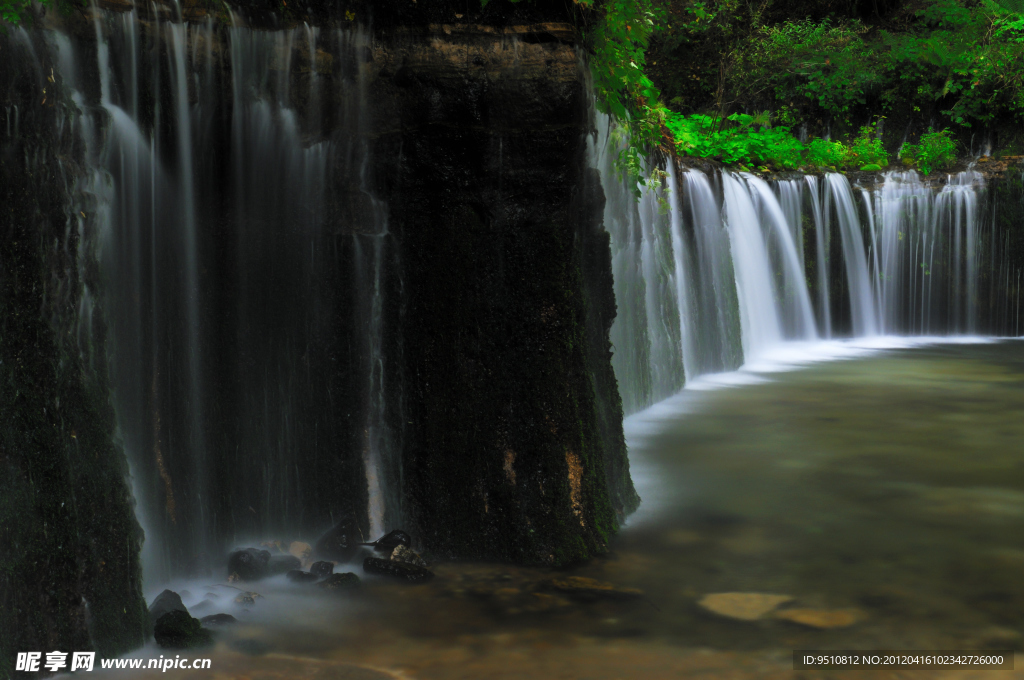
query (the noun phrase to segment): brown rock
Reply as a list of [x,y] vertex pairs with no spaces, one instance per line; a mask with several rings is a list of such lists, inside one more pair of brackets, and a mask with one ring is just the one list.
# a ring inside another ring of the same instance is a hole
[[794,600],[791,596],[775,594],[759,593],[743,593],[731,592],[729,593],[716,593],[706,595],[697,602],[702,608],[724,617],[738,620],[749,621],[758,620],[781,605]]
[[848,627],[864,619],[864,613],[856,609],[809,609],[795,608],[778,611],[774,618],[785,620],[805,626],[818,629],[831,629]]
[[312,547],[307,543],[296,541],[290,544],[288,550],[289,553],[302,561],[303,565],[308,563],[312,555]]

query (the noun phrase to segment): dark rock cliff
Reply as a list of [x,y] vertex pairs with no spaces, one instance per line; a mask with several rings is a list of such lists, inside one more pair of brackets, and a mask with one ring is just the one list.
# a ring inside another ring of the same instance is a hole
[[143,643],[147,610],[142,596],[139,551],[142,534],[134,515],[123,451],[113,442],[114,419],[108,396],[101,313],[89,314],[88,288],[97,285],[95,262],[89,254],[93,235],[75,187],[81,166],[81,151],[67,122],[65,99],[40,34],[12,30],[0,36],[0,190],[0,547],[0,677],[11,674],[17,651],[97,651],[104,656],[117,655]]
[[590,123],[584,67],[573,43],[573,27],[562,23],[504,28],[448,23],[393,32],[375,51],[373,168],[378,195],[389,205],[389,225],[401,251],[403,352],[406,417],[402,480],[415,526],[431,549],[453,556],[564,564],[603,552],[618,520],[638,503],[629,478],[621,426],[621,406],[611,369],[608,330],[614,317],[608,238],[600,222],[604,199],[595,172],[586,168],[585,139]]

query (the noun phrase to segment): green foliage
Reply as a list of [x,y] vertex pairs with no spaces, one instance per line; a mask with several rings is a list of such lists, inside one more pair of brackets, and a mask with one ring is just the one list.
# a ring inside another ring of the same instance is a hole
[[18,25],[24,22],[30,16],[29,11],[31,4],[31,0],[0,0],[0,21],[14,25]]
[[726,120],[734,125],[724,130],[718,130],[717,121],[708,115],[696,114],[686,116],[676,113],[666,115],[666,125],[672,133],[677,151],[684,154],[707,158],[715,158],[727,164],[771,164],[781,168],[794,169],[800,164],[804,147],[790,132],[789,127],[768,127],[769,120],[766,112],[758,116],[734,114]]
[[805,166],[836,169],[843,168],[869,170],[879,170],[888,165],[888,157],[875,133],[875,125],[864,126],[849,145],[836,141],[814,139],[805,144],[792,135],[790,128],[785,126],[771,126],[768,111],[755,116],[734,114],[726,119],[727,127],[721,127],[714,117],[702,114],[683,115],[669,111],[665,117],[666,126],[672,134],[676,150],[681,154],[714,159],[729,165],[752,165],[769,166],[779,169],[794,169]]
[[956,143],[951,137],[948,128],[935,133],[929,128],[929,132],[921,135],[920,143],[916,145],[904,144],[902,148],[902,157],[904,161],[917,167],[926,174],[930,174],[934,170],[941,170],[950,166],[956,160]]
[[851,165],[873,165],[884,166],[888,165],[888,156],[882,145],[882,141],[875,133],[875,124],[861,127],[860,133],[852,142],[848,152],[847,163]]

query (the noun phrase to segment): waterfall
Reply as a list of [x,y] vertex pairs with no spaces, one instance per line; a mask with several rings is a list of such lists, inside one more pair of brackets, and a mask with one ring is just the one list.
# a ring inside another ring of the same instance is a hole
[[[993,217],[984,209],[985,182],[979,173],[968,171],[928,182],[913,172],[887,172],[877,183],[852,185],[842,173],[769,181],[748,173],[679,168],[675,159],[649,160],[649,168],[661,164],[668,176],[666,187],[642,187],[638,203],[613,162],[621,145],[614,124],[601,117],[590,150],[592,164],[600,170],[606,196],[605,223],[611,237],[618,316],[612,328],[614,365],[626,414],[641,410],[702,375],[734,369],[768,355],[788,342],[813,342],[821,338],[863,338],[881,334],[932,335],[1017,332],[1013,304],[1019,293],[1005,252],[1010,239],[983,225]],[[981,264],[987,257],[1006,281],[984,284]],[[984,313],[982,298],[986,294],[1000,303],[987,305],[1000,313]]]
[[[310,539],[345,515],[355,515],[366,530],[377,534],[401,524],[401,387],[391,364],[400,348],[386,339],[397,310],[397,247],[387,228],[387,206],[374,198],[366,175],[368,109],[362,64],[370,39],[362,29],[324,31],[306,26],[276,31],[250,30],[234,17],[230,28],[94,10],[95,43],[52,32],[62,78],[81,113],[75,117],[90,166],[82,187],[97,227],[118,431],[129,458],[139,516],[147,535],[144,554],[148,580],[159,582],[179,573],[204,574],[234,543],[297,535]],[[334,365],[350,367],[332,374],[316,368]]]

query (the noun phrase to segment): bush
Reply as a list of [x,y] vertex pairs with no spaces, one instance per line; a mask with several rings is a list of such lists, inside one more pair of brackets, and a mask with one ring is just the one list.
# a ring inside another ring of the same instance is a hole
[[956,142],[952,138],[949,130],[945,129],[934,133],[930,127],[929,132],[922,134],[918,145],[904,144],[902,148],[902,157],[904,162],[908,162],[921,170],[924,174],[929,174],[934,170],[940,170],[948,168],[956,160]]

